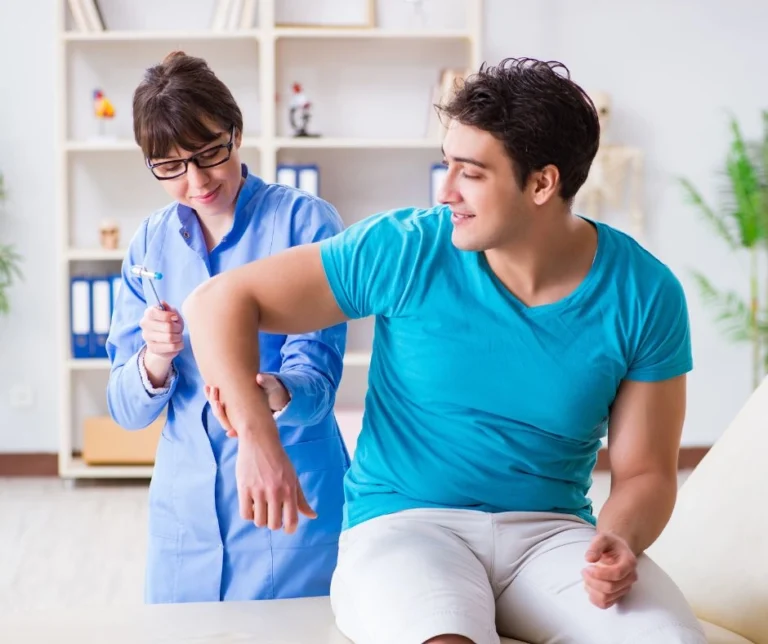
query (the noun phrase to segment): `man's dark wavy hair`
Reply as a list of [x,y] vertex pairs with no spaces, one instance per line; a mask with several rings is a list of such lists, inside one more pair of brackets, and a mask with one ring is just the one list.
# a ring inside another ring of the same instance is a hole
[[495,66],[482,65],[478,72],[469,76],[457,89],[447,104],[437,107],[440,114],[464,124],[489,132],[502,143],[512,161],[517,181],[522,190],[531,174],[551,164],[558,168],[560,176],[560,197],[569,203],[584,183],[599,145],[600,129],[597,112],[592,101],[583,89],[571,80],[568,68],[560,62],[521,58],[507,58]]

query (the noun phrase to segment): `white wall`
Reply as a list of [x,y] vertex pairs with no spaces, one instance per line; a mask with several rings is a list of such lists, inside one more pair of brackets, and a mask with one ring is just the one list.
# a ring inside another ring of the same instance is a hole
[[[57,398],[58,372],[55,353],[58,327],[56,323],[56,271],[55,166],[54,150],[55,130],[54,96],[55,84],[54,34],[55,14],[51,0],[33,0],[28,2],[0,2],[0,165],[9,195],[4,212],[0,211],[0,243],[14,243],[23,256],[24,282],[10,293],[12,312],[9,318],[0,317],[0,451],[55,451],[57,447]],[[31,386],[34,395],[32,408],[12,409],[9,405],[10,389],[17,384]],[[40,115],[33,119],[33,109]]]
[[[721,285],[744,291],[744,264],[740,259],[728,257],[724,247],[684,203],[673,177],[687,175],[713,199],[718,193],[717,181],[727,144],[726,109],[740,118],[748,136],[759,135],[759,110],[768,104],[768,84],[761,81],[759,62],[768,56],[762,25],[768,24],[768,7],[742,0],[727,4],[689,0],[616,3],[602,0],[577,3],[567,0],[486,0],[485,59],[493,63],[506,56],[528,56],[561,60],[570,67],[573,77],[589,90],[602,89],[613,94],[615,114],[611,135],[617,140],[642,147],[647,157],[646,211],[649,223],[648,246],[679,274],[689,294],[696,365],[690,381],[690,402],[683,443],[690,445],[707,444],[716,439],[750,392],[749,352],[724,340],[703,308],[687,272],[691,268],[705,269]],[[47,0],[14,3],[13,19],[7,2],[0,10],[0,165],[12,196],[5,215],[0,218],[0,242],[13,241],[25,257],[26,281],[12,292],[13,313],[9,319],[0,319],[0,451],[57,451],[57,375],[53,361],[57,346],[55,276],[54,114],[55,64],[53,1]],[[29,385],[34,393],[33,407],[24,410],[9,407],[9,390],[17,384]],[[402,200],[419,193],[419,186],[406,186],[395,196]],[[342,184],[328,184],[329,195],[344,195]],[[376,156],[363,160],[370,173],[376,173]],[[425,0],[425,7],[432,12],[441,4],[436,0]],[[362,201],[359,193],[348,200],[357,208]],[[415,130],[410,122],[389,129]],[[30,117],[33,106],[43,115],[35,121]],[[388,154],[380,163],[397,163]],[[339,126],[326,121],[326,131]]]

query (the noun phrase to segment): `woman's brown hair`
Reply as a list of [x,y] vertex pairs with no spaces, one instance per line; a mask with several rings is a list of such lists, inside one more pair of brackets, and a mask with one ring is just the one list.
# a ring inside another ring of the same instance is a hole
[[[204,60],[175,50],[164,58],[163,62],[146,70],[143,80],[134,92],[133,103],[134,136],[145,157],[152,159],[168,157],[171,150],[177,146],[186,150],[195,150],[217,140],[223,132],[228,132],[234,127],[237,133],[242,132],[243,124],[242,113],[230,91],[216,76]],[[218,130],[211,130],[212,125],[218,126]]]

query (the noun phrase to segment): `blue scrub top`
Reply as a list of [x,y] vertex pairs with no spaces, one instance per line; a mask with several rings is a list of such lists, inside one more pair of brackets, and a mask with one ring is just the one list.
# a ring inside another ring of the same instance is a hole
[[295,246],[329,238],[343,230],[338,212],[325,201],[292,188],[264,182],[243,167],[244,183],[238,197],[232,228],[209,254],[196,213],[176,202],[147,218],[133,237],[122,267],[122,283],[116,302],[106,351],[112,364],[106,396],[111,417],[125,429],[141,429],[154,422],[167,406],[167,420],[159,441],[149,495],[149,531],[145,600],[150,603],[264,599],[327,595],[336,561],[343,506],[343,477],[350,463],[333,411],[346,343],[346,324],[304,335],[259,334],[261,371],[278,375],[291,395],[291,401],[277,421],[282,441],[297,471],[302,489],[319,518],[310,521],[303,517],[294,535],[258,527],[240,517],[235,473],[238,439],[228,437],[210,409],[185,328],[183,350],[173,361],[175,373],[166,388],[149,392],[143,383],[138,360],[144,344],[139,323],[147,307],[156,304],[149,282],[130,273],[131,265],[140,264],[164,276],[154,284],[160,298],[180,311],[185,298],[202,282],[223,271]]

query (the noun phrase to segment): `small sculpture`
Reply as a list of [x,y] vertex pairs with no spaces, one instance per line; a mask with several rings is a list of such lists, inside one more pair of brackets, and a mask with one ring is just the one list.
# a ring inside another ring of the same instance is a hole
[[418,22],[418,26],[423,28],[427,26],[426,24],[427,22],[423,4],[424,0],[404,0],[406,3],[411,5],[414,15]]
[[594,219],[600,219],[605,207],[619,208],[626,202],[632,235],[639,239],[644,234],[644,221],[641,202],[641,188],[643,169],[643,153],[639,149],[607,142],[606,135],[612,114],[612,100],[606,92],[596,92],[590,95],[597,110],[601,128],[601,141],[588,177],[575,199],[575,207]]
[[100,235],[100,244],[103,249],[111,250],[115,250],[119,248],[119,225],[114,220],[106,219],[102,221],[99,229]]
[[290,102],[289,109],[289,117],[291,126],[294,131],[294,137],[316,137],[320,135],[308,133],[307,128],[311,116],[311,110],[312,104],[305,96],[299,83],[294,83],[292,86],[293,95]]
[[105,95],[101,89],[95,89],[93,93],[93,105],[94,113],[99,123],[99,135],[103,137],[104,136],[105,122],[114,118],[115,114],[115,110],[113,105],[111,102]]

